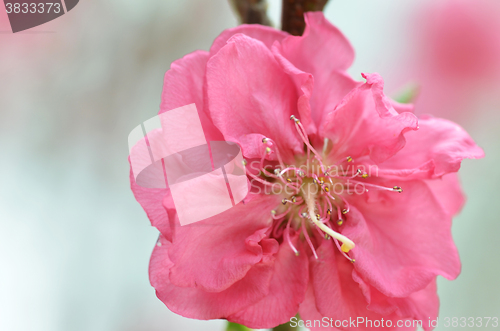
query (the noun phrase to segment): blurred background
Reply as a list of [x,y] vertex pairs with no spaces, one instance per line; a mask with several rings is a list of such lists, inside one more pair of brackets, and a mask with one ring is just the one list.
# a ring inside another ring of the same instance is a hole
[[[0,10],[0,330],[97,331],[223,330],[224,321],[195,321],[172,314],[157,298],[149,283],[147,270],[150,254],[158,235],[130,191],[127,135],[137,124],[156,115],[159,108],[163,77],[171,62],[196,49],[207,49],[222,30],[238,25],[237,20],[226,0],[147,1],[131,0],[81,0],[77,7],[58,19],[25,32],[11,34],[2,1]],[[440,278],[441,317],[500,317],[500,239],[499,173],[496,169],[500,155],[500,0],[331,0],[325,10],[326,17],[342,30],[355,47],[357,56],[350,74],[360,79],[360,72],[379,72],[386,81],[386,93],[395,97],[405,86],[418,85],[420,89],[416,112],[445,117],[460,123],[486,152],[486,159],[463,162],[461,177],[469,202],[454,222],[453,232],[463,263],[462,275],[453,283]],[[280,0],[270,0],[269,15],[275,24],[280,21]]]

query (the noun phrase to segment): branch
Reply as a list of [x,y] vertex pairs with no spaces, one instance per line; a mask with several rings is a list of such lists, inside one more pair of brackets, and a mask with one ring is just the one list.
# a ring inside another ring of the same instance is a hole
[[271,26],[270,20],[267,15],[267,0],[230,0],[230,2],[237,13],[239,17],[242,24],[258,24]]
[[329,0],[283,0],[282,5],[282,30],[287,32],[293,35],[302,35],[305,28],[304,13],[308,11],[322,11],[328,1]]

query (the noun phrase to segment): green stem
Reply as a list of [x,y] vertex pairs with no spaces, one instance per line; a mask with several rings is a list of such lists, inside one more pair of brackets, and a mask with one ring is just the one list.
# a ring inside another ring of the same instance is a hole
[[251,331],[251,329],[247,328],[248,327],[236,323],[228,322],[228,324],[226,328],[226,331]]
[[289,323],[285,323],[285,324],[280,325],[272,329],[274,331],[288,331],[297,330],[297,328],[293,328]]

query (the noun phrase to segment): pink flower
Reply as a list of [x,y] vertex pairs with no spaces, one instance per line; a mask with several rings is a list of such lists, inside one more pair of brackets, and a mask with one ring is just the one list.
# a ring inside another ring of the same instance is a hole
[[416,102],[418,112],[424,112],[455,119],[461,122],[466,120],[468,116],[476,116],[475,112],[470,111],[471,105],[478,102],[473,99],[484,99],[488,97],[494,100],[498,97],[498,77],[500,73],[500,22],[498,18],[500,14],[500,1],[453,0],[431,1],[422,6],[421,11],[416,11],[413,26],[416,36],[415,49],[413,53],[414,58],[407,63],[409,74],[405,79],[417,82],[422,87]]
[[247,161],[247,169],[252,191],[243,202],[226,212],[194,224],[180,226],[168,189],[145,189],[131,182],[135,196],[161,234],[150,263],[150,278],[159,298],[174,312],[187,317],[201,319],[223,318],[255,328],[269,328],[288,321],[298,312],[304,320],[327,318],[342,320],[361,316],[376,320],[394,321],[408,319],[426,320],[437,317],[436,275],[452,280],[460,273],[460,262],[450,231],[452,217],[461,209],[464,200],[456,174],[463,158],[480,158],[484,154],[461,127],[449,121],[428,117],[417,119],[410,106],[397,104],[383,95],[383,82],[379,74],[364,74],[365,82],[356,82],[345,73],[355,57],[353,49],[344,36],[319,13],[306,13],[307,28],[303,36],[297,37],[260,25],[243,25],[223,32],[215,41],[209,52],[196,51],[175,62],[166,74],[160,113],[195,102],[208,140],[228,140],[239,144]]

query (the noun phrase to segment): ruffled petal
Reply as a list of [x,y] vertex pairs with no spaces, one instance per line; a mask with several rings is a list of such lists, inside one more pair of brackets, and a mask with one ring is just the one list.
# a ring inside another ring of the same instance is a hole
[[289,34],[280,30],[270,27],[261,25],[253,24],[243,24],[236,27],[229,29],[223,31],[214,41],[210,49],[210,56],[217,54],[217,52],[227,44],[228,40],[235,35],[239,34],[243,34],[249,37],[261,41],[269,50],[275,41],[280,41],[289,36]]
[[227,140],[239,143],[243,150],[243,154],[248,158],[261,158],[265,147],[261,142],[249,141],[244,136],[252,134],[261,134],[274,140],[285,159],[293,159],[293,152],[302,153],[302,146],[289,115],[297,114],[297,97],[293,83],[280,67],[271,53],[263,43],[241,34],[232,37],[222,49],[209,60],[207,67],[207,83],[210,114],[213,121]]
[[263,299],[251,306],[233,315],[229,316],[228,320],[239,323],[251,328],[258,329],[271,328],[289,321],[291,317],[295,316],[299,308],[299,304],[303,301],[307,287],[308,281],[308,258],[297,236],[291,240],[300,253],[297,257],[287,243],[282,243],[274,264],[274,273],[270,283],[269,294]]
[[417,118],[412,113],[406,112],[398,114],[383,93],[383,80],[378,74],[364,75],[367,82],[350,93],[335,110],[327,115],[323,132],[323,136],[330,138],[336,147],[330,157],[338,159],[350,156],[354,158],[369,155],[374,162],[382,162],[397,153],[405,144],[404,132],[417,129]]
[[258,301],[268,294],[270,281],[273,274],[273,268],[274,260],[269,260],[263,261],[251,267],[243,279],[236,282],[230,287],[220,292],[208,292],[200,288],[188,287],[180,287],[176,286],[170,282],[169,275],[173,264],[169,257],[168,251],[171,246],[170,242],[161,236],[157,245],[154,250],[151,258],[149,270],[151,285],[156,289],[156,293],[158,297],[169,309],[178,314],[188,318],[205,319],[216,319],[225,318]]
[[460,272],[460,260],[451,235],[451,216],[439,201],[426,183],[422,181],[404,182],[403,193],[371,190],[363,195],[347,197],[351,208],[341,229],[342,233],[355,242],[356,246],[350,253],[356,259],[355,267],[357,272],[368,282],[386,296],[405,297],[426,287],[439,274],[448,279],[455,279]]
[[349,42],[342,33],[325,18],[322,12],[305,12],[306,28],[302,36],[289,36],[280,43],[276,43],[272,50],[278,61],[295,82],[299,96],[299,115],[309,134],[315,134],[327,112],[333,111],[336,105],[354,88],[360,84],[353,80],[345,71],[352,64],[354,57],[354,50]]
[[386,177],[395,177],[412,179],[417,178],[436,178],[448,173],[458,171],[462,160],[466,158],[474,159],[484,157],[484,153],[482,149],[478,147],[466,131],[456,124],[450,121],[442,119],[425,116],[419,119],[419,131],[409,132],[405,135],[406,141],[406,146],[391,158],[379,165],[379,175]]
[[[300,310],[301,317],[305,320],[318,320],[319,316],[331,319],[333,324],[329,325],[331,331],[336,327],[343,330],[378,330],[384,327],[372,325],[374,321],[391,320],[392,326],[394,326],[387,329],[406,330],[415,330],[415,328],[399,328],[395,327],[398,320],[404,320],[404,318],[399,318],[394,313],[387,315],[381,315],[367,309],[367,302],[358,284],[353,280],[352,275],[353,268],[352,264],[339,254],[334,247],[331,240],[324,240],[317,250],[320,259],[310,258],[310,274],[313,293],[309,293]],[[312,327],[311,330],[323,330],[323,327]],[[313,306],[311,298],[313,294],[315,307]],[[371,326],[366,320],[372,320]],[[357,319],[363,317],[363,321]],[[336,325],[335,322],[340,323]]]
[[280,203],[279,196],[262,195],[249,200],[247,204],[241,203],[222,213],[205,220],[196,223],[175,227],[172,245],[169,250],[169,255],[173,265],[170,272],[170,281],[177,286],[184,287],[198,287],[211,292],[219,292],[226,289],[245,276],[252,266],[267,258],[271,258],[279,250],[277,240],[268,238],[266,234],[272,224],[270,211]]
[[165,74],[159,114],[173,109],[195,103],[207,141],[211,141],[222,140],[222,135],[213,124],[210,118],[203,100],[204,92],[204,82],[207,62],[209,58],[209,53],[205,51],[195,51],[172,63],[170,69]]
[[422,321],[422,326],[426,331],[434,329],[429,325],[428,321],[437,319],[439,308],[439,298],[437,294],[437,288],[436,279],[432,280],[424,289],[413,293],[407,297],[402,298],[388,297],[384,295],[376,289],[367,283],[354,270],[353,278],[360,286],[369,305],[366,307],[370,310],[380,314],[385,315],[394,313],[403,318],[410,318],[418,321]]

